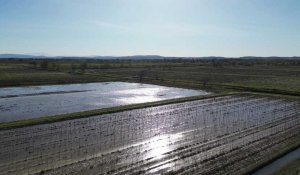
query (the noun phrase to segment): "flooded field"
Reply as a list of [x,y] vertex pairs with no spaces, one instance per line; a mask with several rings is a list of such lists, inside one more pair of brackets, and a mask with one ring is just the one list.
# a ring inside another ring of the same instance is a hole
[[140,103],[149,102],[183,97],[205,95],[209,93],[202,91],[168,87],[146,84],[118,82],[112,82],[108,83],[90,83],[82,84],[60,85],[36,86],[5,88],[0,88],[0,122],[20,120],[21,119],[37,118],[37,117],[91,110],[96,109],[116,106]]
[[194,101],[133,110],[79,119],[8,130],[0,131],[0,175],[31,174],[39,173],[56,175],[61,174],[196,174],[242,174],[250,168],[258,164],[270,155],[281,150],[299,138],[300,124],[300,106],[296,102],[273,98],[248,95],[233,95]]

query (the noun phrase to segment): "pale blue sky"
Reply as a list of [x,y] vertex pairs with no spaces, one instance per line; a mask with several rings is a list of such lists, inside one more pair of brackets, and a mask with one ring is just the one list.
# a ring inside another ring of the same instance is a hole
[[256,56],[300,56],[300,0],[0,0],[0,53],[13,53],[61,55],[129,55],[151,54],[167,56],[221,56],[234,57],[251,55]]

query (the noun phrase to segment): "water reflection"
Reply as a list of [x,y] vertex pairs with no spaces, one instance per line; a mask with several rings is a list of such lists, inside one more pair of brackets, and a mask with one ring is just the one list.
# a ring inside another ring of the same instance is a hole
[[164,159],[168,154],[168,153],[173,151],[177,148],[173,146],[173,143],[178,141],[182,139],[183,135],[182,133],[176,133],[178,134],[174,134],[158,136],[150,140],[149,149],[150,150],[148,154],[144,157],[144,159],[148,159],[149,158],[152,160],[159,160],[157,163],[153,164],[149,167],[148,166],[147,171],[149,171],[149,173],[156,174],[161,174],[158,172],[163,171],[169,171],[174,165],[174,163],[169,161],[169,159],[164,160]]
[[127,97],[121,98],[114,100],[117,102],[115,103],[128,104],[134,104],[139,103],[152,102],[161,100],[163,98],[161,98],[154,96],[135,96],[131,97]]
[[129,89],[118,91],[115,92],[118,94],[126,94],[137,95],[141,95],[154,96],[158,94],[160,92],[166,90],[166,89],[161,87],[157,87],[149,88],[142,87],[139,89]]
[[164,154],[171,151],[175,148],[173,146],[172,148],[172,143],[173,143],[182,138],[184,136],[181,133],[175,134],[158,136],[150,140],[149,149],[150,150],[148,155],[145,156],[148,157],[155,159],[160,159],[164,157],[166,155]]
[[76,112],[110,107],[133,104],[157,101],[161,100],[200,95],[205,95],[208,93],[203,91],[168,87],[154,85],[133,83],[117,82],[112,82],[110,83],[91,83],[83,84],[61,85],[39,86],[4,88],[0,88],[0,121],[2,122],[41,117],[47,115],[53,115]]

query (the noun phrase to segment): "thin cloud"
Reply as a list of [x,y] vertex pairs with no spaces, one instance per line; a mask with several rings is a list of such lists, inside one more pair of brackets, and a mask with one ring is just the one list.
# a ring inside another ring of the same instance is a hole
[[155,33],[174,34],[181,34],[198,35],[201,33],[195,27],[182,25],[168,24],[144,24],[142,25],[136,24],[132,26],[124,25],[122,25],[114,23],[102,21],[92,21],[92,23],[98,27],[103,28],[117,30],[134,32],[137,34],[144,34]]
[[[208,25],[202,24],[204,25],[194,25],[183,23],[179,24],[169,23],[162,24],[158,24],[130,25],[122,25],[114,23],[102,21],[92,21],[92,23],[98,27],[105,29],[108,29],[129,32],[133,32],[137,35],[146,35],[151,34],[156,35],[160,35],[162,34],[170,36],[192,36],[196,37],[207,36],[219,36],[217,37],[230,36],[232,35],[237,36],[243,36],[247,35],[241,30],[236,28],[232,28],[225,26],[219,27],[221,26]],[[248,31],[249,35],[252,31]]]
[[93,21],[92,23],[99,27],[104,28],[119,30],[127,31],[131,31],[133,30],[129,27],[113,23],[106,22],[102,21]]

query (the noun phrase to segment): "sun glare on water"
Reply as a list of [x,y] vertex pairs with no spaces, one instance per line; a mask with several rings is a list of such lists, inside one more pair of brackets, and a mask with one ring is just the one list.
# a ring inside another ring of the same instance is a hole
[[182,137],[182,134],[175,134],[171,135],[167,135],[159,136],[153,139],[154,140],[150,142],[149,148],[150,150],[148,155],[149,157],[153,157],[155,159],[160,159],[164,157],[166,153],[172,150],[171,144],[178,139]]

